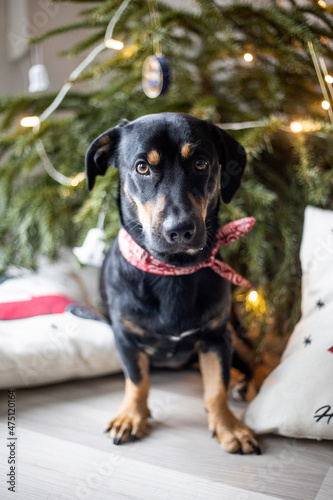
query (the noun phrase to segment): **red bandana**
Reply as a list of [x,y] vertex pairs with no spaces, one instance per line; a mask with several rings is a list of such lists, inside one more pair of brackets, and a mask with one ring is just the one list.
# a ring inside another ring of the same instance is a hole
[[209,267],[220,276],[234,284],[240,286],[251,287],[250,283],[229,266],[225,263],[215,258],[220,246],[227,245],[235,241],[250,231],[255,222],[255,217],[247,217],[229,223],[218,230],[216,237],[216,242],[208,259],[194,266],[188,267],[180,267],[165,263],[153,257],[146,251],[138,245],[124,228],[120,229],[118,237],[119,248],[124,258],[132,265],[141,270],[152,274],[168,276],[172,276],[192,274],[205,267]]

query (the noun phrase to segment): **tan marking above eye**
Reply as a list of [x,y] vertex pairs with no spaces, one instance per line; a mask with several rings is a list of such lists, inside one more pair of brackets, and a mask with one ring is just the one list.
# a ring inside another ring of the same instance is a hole
[[189,143],[185,143],[181,148],[181,156],[186,159],[187,158],[189,158],[194,152],[194,146]]
[[154,166],[158,165],[160,161],[160,157],[159,153],[155,150],[151,150],[147,155],[148,162],[152,165]]

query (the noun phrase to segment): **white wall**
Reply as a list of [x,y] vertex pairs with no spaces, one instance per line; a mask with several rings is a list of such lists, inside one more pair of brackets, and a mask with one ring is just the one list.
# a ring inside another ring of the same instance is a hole
[[[77,13],[93,4],[85,3],[78,5],[67,3],[51,3],[47,0],[0,0],[0,96],[28,92],[29,81],[28,76],[29,69],[33,62],[32,57],[34,51],[28,45],[29,38],[63,25],[77,21]],[[85,56],[82,52],[78,57],[71,58],[58,55],[64,48],[69,47],[93,31],[81,29],[67,34],[62,34],[49,38],[39,45],[39,51],[43,56],[43,62],[47,68],[50,81],[50,90],[59,90],[71,72]],[[179,6],[179,0],[166,0],[172,5]],[[192,0],[183,0],[182,7],[188,7]]]
[[[69,24],[77,20],[77,13],[95,4],[84,3],[76,5],[69,3],[52,3],[48,0],[0,0],[0,96],[28,92],[29,81],[28,76],[29,69],[32,64],[32,50],[28,44],[28,39],[32,37],[65,24]],[[50,86],[49,90],[54,91],[59,90],[68,77],[70,73],[84,58],[84,52],[73,58],[58,55],[64,48],[69,47],[80,40],[85,38],[93,30],[81,29],[67,34],[62,34],[49,38],[40,44],[40,50],[43,54],[43,62],[47,68],[50,81]],[[193,9],[193,0],[165,0],[165,2],[177,8]]]
[[[52,4],[47,0],[0,0],[0,95],[16,94],[27,92],[29,83],[28,78],[28,72],[32,62],[32,49],[26,43],[28,38],[65,24],[75,22],[77,13],[81,10],[88,8],[92,4],[85,4],[77,5],[68,3]],[[40,44],[40,50],[43,54],[43,62],[47,68],[50,81],[50,90],[58,90],[63,85],[69,74],[79,63],[83,58],[82,54],[74,58],[60,56],[59,53],[65,48],[84,38],[91,31],[81,29],[69,34],[62,34],[49,38]]]

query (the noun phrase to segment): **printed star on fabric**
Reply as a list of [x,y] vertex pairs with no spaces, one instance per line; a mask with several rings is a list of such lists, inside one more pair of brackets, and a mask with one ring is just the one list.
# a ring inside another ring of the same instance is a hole
[[332,347],[327,350],[333,354],[333,345]]
[[319,299],[316,304],[316,306],[320,309],[325,306],[325,303],[320,299]]
[[312,341],[311,336],[307,336],[309,337],[305,337],[303,342],[305,347],[308,345],[310,345]]

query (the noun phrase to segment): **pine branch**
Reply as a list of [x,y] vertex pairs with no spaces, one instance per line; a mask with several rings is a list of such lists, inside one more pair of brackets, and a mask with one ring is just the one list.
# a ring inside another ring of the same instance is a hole
[[[72,177],[83,171],[85,153],[91,141],[103,131],[117,124],[121,118],[134,119],[141,115],[166,111],[180,111],[220,123],[260,120],[261,127],[230,132],[247,149],[248,163],[241,187],[231,204],[221,206],[221,223],[252,214],[258,219],[255,228],[245,239],[226,249],[224,255],[230,265],[245,273],[265,297],[264,309],[247,313],[249,323],[264,339],[266,324],[274,318],[276,331],[290,330],[299,315],[300,281],[299,249],[304,207],[309,204],[333,209],[333,126],[327,123],[325,113],[319,105],[322,98],[306,41],[312,40],[318,54],[324,56],[329,68],[333,65],[333,22],[329,9],[321,9],[314,1],[310,6],[296,0],[283,1],[283,7],[272,1],[269,7],[251,3],[196,0],[196,11],[190,12],[158,2],[159,27],[151,20],[146,0],[132,0],[116,25],[114,36],[126,42],[124,50],[118,53],[105,51],[102,58],[93,62],[77,80],[57,111],[42,123],[37,133],[17,126],[22,113],[40,115],[56,96],[51,93],[0,98],[0,110],[3,134],[0,139],[0,236],[3,250],[0,255],[2,269],[11,264],[35,267],[38,251],[54,257],[62,245],[81,245],[90,227],[94,227],[107,199],[106,231],[110,242],[118,230],[116,203],[117,191],[117,169],[108,169],[105,177],[98,177],[94,191],[88,195],[83,181],[76,187],[62,186],[48,175],[35,147],[35,139],[41,139],[54,167],[65,176]],[[95,1],[89,4],[82,0],[83,9],[74,23],[48,31],[33,42],[88,27],[88,34],[62,54],[76,55],[100,42],[109,22],[122,0]],[[159,40],[171,66],[172,82],[168,93],[155,99],[147,98],[140,87],[143,60],[153,54],[153,40]],[[288,124],[293,119],[301,120],[310,130],[302,135],[288,134]],[[244,63],[243,54],[248,51],[253,53],[254,61],[250,64]],[[82,92],[78,82],[85,82],[93,90]]]

